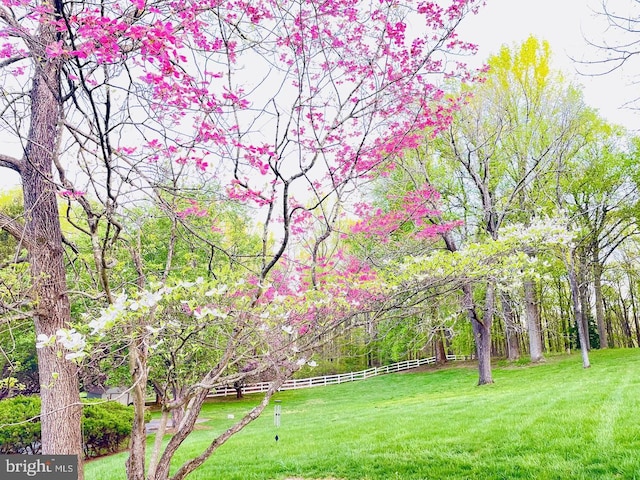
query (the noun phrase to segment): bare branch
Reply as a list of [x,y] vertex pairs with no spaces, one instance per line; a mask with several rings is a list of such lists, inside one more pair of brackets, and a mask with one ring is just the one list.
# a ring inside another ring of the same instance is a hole
[[10,156],[4,154],[0,154],[0,167],[8,168],[17,172],[17,173],[21,173],[23,166],[23,162],[20,160]]
[[0,212],[0,229],[7,231],[11,235],[21,244],[26,248],[29,249],[31,242],[29,238],[26,234],[25,227],[17,220],[13,218],[2,212]]
[[10,65],[14,63],[16,63],[28,57],[24,55],[19,55],[14,57],[8,58],[0,62],[0,68],[3,68]]

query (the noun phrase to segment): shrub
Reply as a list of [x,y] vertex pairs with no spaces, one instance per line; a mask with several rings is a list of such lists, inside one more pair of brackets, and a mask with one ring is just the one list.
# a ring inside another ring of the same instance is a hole
[[40,453],[40,442],[41,438],[39,417],[40,413],[40,398],[36,396],[17,396],[12,398],[0,401],[0,435],[0,454],[21,454],[26,453],[35,454]]
[[[85,403],[83,410],[83,428],[84,453],[87,458],[113,453],[122,448],[130,436],[134,413],[132,407],[125,406],[117,402],[105,402],[96,401],[89,403]],[[36,396],[18,396],[13,398],[0,401],[0,431],[0,454],[10,454],[21,453],[39,454],[41,447],[41,439],[39,415],[40,411],[40,398]]]
[[130,436],[134,414],[133,408],[121,404],[117,402],[96,402],[85,404],[83,410],[83,432],[85,457],[89,458],[116,452],[121,448]]

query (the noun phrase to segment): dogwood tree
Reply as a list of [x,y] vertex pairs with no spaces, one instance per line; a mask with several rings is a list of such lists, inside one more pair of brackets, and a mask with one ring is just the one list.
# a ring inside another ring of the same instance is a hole
[[[361,268],[348,259],[330,255],[331,242],[345,202],[357,196],[359,184],[392,167],[394,158],[403,150],[418,143],[425,128],[436,133],[447,126],[457,104],[438,87],[446,76],[472,77],[456,54],[473,54],[474,46],[458,38],[454,28],[480,3],[475,0],[403,1],[331,0],[327,1],[137,0],[71,1],[2,0],[0,6],[0,66],[2,70],[2,134],[8,147],[0,156],[0,166],[19,173],[24,193],[24,219],[0,215],[0,225],[28,248],[34,321],[41,347],[38,351],[42,392],[43,453],[80,453],[80,412],[76,366],[72,359],[80,354],[85,340],[70,329],[71,312],[65,275],[64,244],[59,218],[59,201],[79,205],[84,219],[73,224],[89,237],[96,278],[108,304],[137,312],[116,293],[123,288],[110,274],[110,253],[122,236],[127,208],[148,199],[159,203],[176,223],[206,215],[206,209],[189,192],[195,176],[217,187],[221,201],[238,201],[249,205],[261,227],[262,245],[246,274],[253,284],[245,312],[269,300],[271,276],[295,274],[287,288],[314,292],[339,272],[361,278]],[[128,346],[137,409],[131,458],[128,463],[128,478],[145,478],[142,406],[149,351],[145,336],[134,334],[141,327],[159,328],[149,321],[168,284],[168,275],[160,275],[161,286],[154,289],[140,270],[134,298],[143,299],[151,317],[133,322]],[[153,470],[154,478],[167,478],[168,462]],[[194,387],[192,399],[204,395],[211,382]],[[174,474],[179,479],[202,462],[202,458]],[[182,196],[190,199],[187,208],[170,199]],[[210,228],[219,228],[212,217]]]

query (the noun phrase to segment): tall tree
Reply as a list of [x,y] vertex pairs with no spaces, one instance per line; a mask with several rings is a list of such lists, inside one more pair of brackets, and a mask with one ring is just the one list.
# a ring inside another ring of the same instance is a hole
[[[59,329],[67,327],[70,319],[70,306],[67,287],[63,245],[53,168],[59,153],[63,99],[61,80],[63,57],[50,57],[46,49],[58,41],[60,32],[54,20],[62,18],[63,13],[60,1],[46,7],[47,13],[42,17],[53,21],[32,22],[31,29],[19,23],[21,18],[6,1],[0,9],[0,17],[6,40],[4,46],[3,76],[8,79],[15,74],[16,63],[28,58],[32,59],[30,85],[22,92],[20,82],[11,82],[18,88],[5,96],[4,113],[9,109],[20,113],[26,107],[29,111],[29,118],[11,118],[12,114],[3,113],[3,132],[16,131],[18,143],[24,146],[21,157],[0,156],[0,166],[9,168],[19,173],[23,185],[24,205],[24,224],[4,215],[0,216],[1,225],[27,247],[31,276],[31,299],[33,303],[33,318],[37,334],[54,335]],[[80,456],[82,451],[80,423],[81,409],[78,393],[78,378],[76,365],[66,359],[62,346],[37,351],[42,404],[42,453],[47,454],[75,454]]]
[[[512,222],[519,222],[527,226],[537,215],[549,213],[549,202],[553,197],[552,182],[560,159],[574,154],[581,141],[581,126],[587,111],[578,89],[564,81],[562,75],[550,68],[551,53],[548,43],[531,37],[520,45],[511,48],[504,45],[498,54],[490,57],[485,82],[470,89],[472,94],[464,108],[457,112],[449,129],[433,146],[440,160],[448,161],[460,178],[460,184],[465,190],[465,218],[476,228],[475,235],[486,235],[495,241],[499,238],[501,227]],[[532,277],[523,280],[524,310],[529,332],[529,347],[531,360],[537,362],[543,358],[538,302],[535,281]],[[507,339],[512,338],[511,315],[505,315]],[[490,286],[485,290],[492,299],[485,303],[490,306],[495,305],[495,293]],[[502,293],[502,304],[509,313],[509,299]],[[490,336],[490,321],[485,321],[485,334]],[[495,306],[486,312],[488,319],[494,316]]]
[[587,135],[587,142],[577,155],[567,160],[565,167],[571,175],[565,175],[561,188],[566,194],[565,206],[581,232],[580,245],[585,270],[591,269],[591,276],[585,276],[584,284],[588,278],[592,278],[597,328],[601,348],[607,348],[609,344],[605,322],[604,305],[602,291],[602,277],[606,262],[627,238],[638,233],[636,208],[638,200],[638,183],[637,140],[629,141],[629,135],[621,129],[594,120]]

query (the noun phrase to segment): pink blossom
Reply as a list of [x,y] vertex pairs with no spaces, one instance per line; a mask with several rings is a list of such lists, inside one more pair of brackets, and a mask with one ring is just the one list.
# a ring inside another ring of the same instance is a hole
[[79,198],[84,196],[87,192],[66,189],[58,192],[58,195],[63,198],[66,198],[71,200],[75,200]]
[[60,57],[68,52],[64,49],[64,44],[61,40],[56,42],[55,42],[48,45],[45,50],[46,54],[51,58]]
[[195,200],[189,198],[190,207],[176,212],[176,214],[178,217],[183,219],[189,216],[204,217],[208,215],[208,211],[206,209],[200,208],[199,203]]
[[367,205],[357,205],[357,210],[364,218],[352,226],[351,232],[358,234],[362,234],[368,237],[375,237],[384,242],[390,241],[392,235],[404,226],[409,225],[413,228],[411,234],[417,238],[432,238],[453,228],[459,224],[451,222],[443,224],[431,221],[440,216],[440,212],[436,207],[440,194],[428,185],[424,185],[420,188],[409,192],[400,198],[389,197],[389,200],[397,204],[393,208],[386,212],[379,208],[373,212]]

